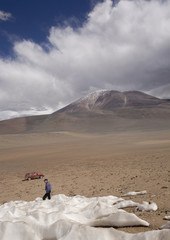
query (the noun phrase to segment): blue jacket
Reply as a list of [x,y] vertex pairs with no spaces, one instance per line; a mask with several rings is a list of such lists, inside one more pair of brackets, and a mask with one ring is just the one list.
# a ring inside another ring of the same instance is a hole
[[48,181],[45,186],[46,193],[49,193],[51,190],[51,185]]

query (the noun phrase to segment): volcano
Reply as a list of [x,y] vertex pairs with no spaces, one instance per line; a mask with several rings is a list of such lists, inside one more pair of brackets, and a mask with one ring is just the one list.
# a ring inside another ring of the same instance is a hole
[[51,114],[47,115],[24,117],[1,121],[0,124],[0,134],[34,133],[39,132],[56,132],[65,131],[105,133],[119,131],[137,130],[142,131],[149,131],[157,129],[168,129],[170,126],[170,99],[160,99],[144,93],[136,91],[130,91],[124,92],[103,90],[92,93],[82,98]]

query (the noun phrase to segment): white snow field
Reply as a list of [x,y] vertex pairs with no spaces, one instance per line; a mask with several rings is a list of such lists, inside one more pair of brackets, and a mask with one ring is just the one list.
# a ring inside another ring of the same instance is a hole
[[[149,226],[149,223],[139,218],[135,214],[130,213],[118,208],[118,204],[122,203],[123,207],[127,207],[133,205],[131,200],[129,203],[121,198],[112,196],[88,198],[81,196],[68,197],[60,194],[52,197],[52,199],[44,201],[38,197],[35,201],[28,202],[24,201],[11,201],[0,206],[0,240],[94,240],[153,240],[170,240],[170,230],[167,229],[151,231],[135,234],[131,234],[116,230],[112,227],[129,226]],[[145,209],[145,203],[142,208]],[[148,207],[146,203],[146,208]]]

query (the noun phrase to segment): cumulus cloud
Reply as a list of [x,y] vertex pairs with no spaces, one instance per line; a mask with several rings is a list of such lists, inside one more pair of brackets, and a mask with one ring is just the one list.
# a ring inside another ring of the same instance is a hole
[[153,0],[149,1],[143,0],[121,0],[116,4],[110,0],[100,1],[88,15],[85,23],[80,27],[75,29],[68,25],[63,27],[53,26],[50,30],[46,47],[27,40],[14,43],[15,59],[0,59],[0,111],[14,111],[18,112],[33,109],[51,111],[51,109],[55,110],[88,93],[100,89],[113,89],[122,91],[131,90],[138,90],[147,92],[160,97],[170,98],[170,28],[170,1]]
[[11,13],[5,12],[0,10],[0,20],[5,21],[7,21],[12,18],[12,17]]

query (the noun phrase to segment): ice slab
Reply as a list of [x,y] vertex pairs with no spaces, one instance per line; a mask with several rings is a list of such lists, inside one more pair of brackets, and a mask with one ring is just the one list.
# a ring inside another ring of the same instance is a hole
[[[116,230],[111,227],[130,226],[147,226],[150,224],[134,215],[116,207],[116,203],[126,201],[121,198],[112,196],[102,197],[88,198],[81,196],[68,197],[64,195],[56,195],[50,200],[43,201],[42,199],[38,198],[34,201],[29,202],[23,201],[18,201],[6,203],[0,206],[0,239],[3,240],[47,240],[91,240],[124,240],[122,239],[131,240],[148,240],[152,239],[156,240],[160,239],[169,240],[167,236],[170,236],[170,230],[161,230],[148,232],[137,234],[130,234]],[[100,228],[106,226],[110,228]]]
[[125,194],[122,195],[122,197],[131,196],[139,195],[143,195],[147,193],[147,192],[145,189],[144,191],[134,192],[136,191],[129,192]]
[[122,201],[116,204],[115,207],[120,208],[135,207],[136,207],[137,210],[142,211],[156,211],[158,209],[157,204],[153,202],[149,202],[143,201],[143,203],[142,204],[135,202],[134,202],[130,200],[126,200]]
[[170,220],[170,216],[165,216],[164,219],[166,220]]
[[170,221],[168,221],[165,225],[161,226],[160,229],[170,229]]

